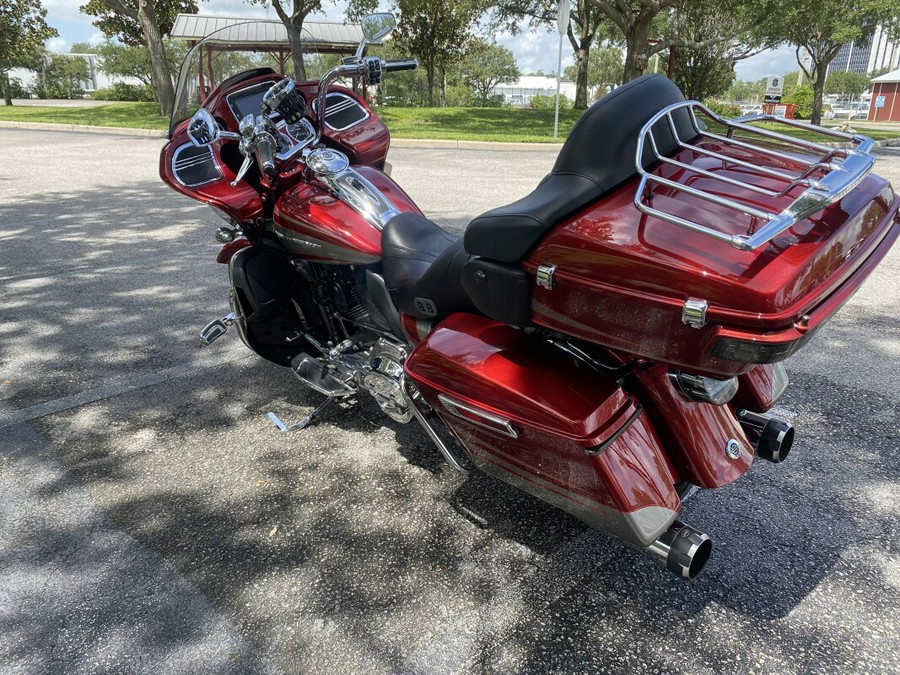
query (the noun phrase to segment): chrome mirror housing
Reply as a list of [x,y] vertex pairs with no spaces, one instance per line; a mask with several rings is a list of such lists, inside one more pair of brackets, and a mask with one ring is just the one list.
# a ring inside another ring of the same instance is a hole
[[192,144],[197,147],[204,147],[212,144],[219,138],[221,130],[210,113],[205,108],[200,108],[191,118],[187,129],[187,133]]
[[209,112],[205,109],[201,107],[191,118],[187,130],[187,134],[192,144],[197,147],[205,147],[210,145],[221,139],[228,139],[235,140],[241,138],[238,134],[222,130]]
[[364,36],[357,49],[356,54],[356,58],[361,57],[366,45],[369,43],[377,41],[386,36],[396,27],[396,20],[393,14],[389,13],[376,13],[365,16],[361,21],[361,27]]

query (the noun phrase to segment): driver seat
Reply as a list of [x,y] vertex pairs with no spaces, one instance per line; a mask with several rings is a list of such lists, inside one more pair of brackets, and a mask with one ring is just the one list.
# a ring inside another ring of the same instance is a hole
[[420,319],[437,319],[454,312],[477,312],[461,284],[462,269],[469,257],[464,248],[463,239],[446,231],[430,220],[415,213],[409,212],[397,215],[386,224],[382,232],[382,271],[386,287],[394,298],[399,311]]

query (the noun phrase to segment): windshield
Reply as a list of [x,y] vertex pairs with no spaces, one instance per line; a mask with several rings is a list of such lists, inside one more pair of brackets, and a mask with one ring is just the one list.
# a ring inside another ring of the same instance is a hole
[[[242,72],[259,68],[270,68],[278,74],[293,74],[294,70],[289,41],[284,25],[278,21],[248,21],[232,23],[211,33],[195,45],[187,54],[181,67],[175,93],[175,102],[170,120],[169,137],[180,122],[192,116],[202,105],[209,93],[225,80]],[[301,35],[304,62],[307,79],[319,79],[328,65],[317,53],[315,42],[305,29]]]

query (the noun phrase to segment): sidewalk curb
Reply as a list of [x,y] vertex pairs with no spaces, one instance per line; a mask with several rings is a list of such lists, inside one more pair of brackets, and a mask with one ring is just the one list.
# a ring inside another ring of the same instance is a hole
[[551,142],[541,143],[466,141],[435,139],[405,139],[391,138],[391,147],[404,148],[435,149],[445,148],[450,149],[477,150],[488,150],[504,152],[513,151],[533,151],[538,152],[550,149],[559,150],[562,146],[561,142],[555,143]]
[[[391,146],[395,148],[431,149],[488,150],[501,152],[520,151],[542,152],[551,149],[559,149],[563,143],[523,143],[449,140],[439,139],[392,139]],[[0,121],[0,128],[103,134],[152,138],[165,138],[167,133],[163,130],[110,127],[53,123],[43,123],[12,121]],[[874,141],[874,147],[900,147],[900,137]],[[838,148],[853,148],[851,143],[826,143],[822,144]]]
[[108,127],[53,123],[42,123],[15,121],[0,121],[0,129],[9,128],[15,129],[70,132],[132,136],[151,138],[163,138],[167,135],[165,130]]

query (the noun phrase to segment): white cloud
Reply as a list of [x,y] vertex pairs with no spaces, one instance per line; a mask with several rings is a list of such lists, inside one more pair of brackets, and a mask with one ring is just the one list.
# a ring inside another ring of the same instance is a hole
[[51,52],[64,53],[68,52],[69,48],[69,43],[63,38],[59,37],[55,37],[48,40],[45,44],[46,48]]
[[[557,68],[558,48],[558,33],[532,30],[514,35],[504,31],[494,36],[497,42],[512,51],[515,57],[519,68],[522,73],[541,71],[547,73],[555,73]],[[563,44],[563,69],[575,62],[570,43],[566,40]]]
[[106,36],[101,32],[97,31],[90,35],[87,41],[91,46],[97,47],[103,44],[106,40]]
[[88,0],[43,0],[42,4],[47,10],[47,21],[51,25],[59,21],[74,21],[85,20],[89,21],[90,19],[79,11],[79,7]]
[[767,76],[780,75],[798,69],[795,54],[794,47],[788,45],[765,51],[753,57],[737,62],[735,69],[738,80],[755,81]]

